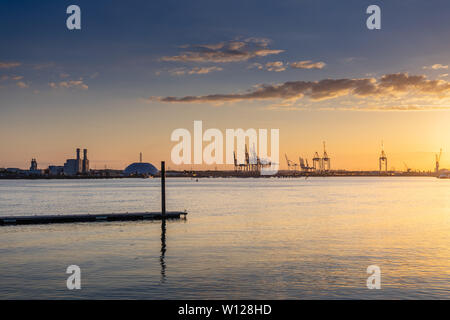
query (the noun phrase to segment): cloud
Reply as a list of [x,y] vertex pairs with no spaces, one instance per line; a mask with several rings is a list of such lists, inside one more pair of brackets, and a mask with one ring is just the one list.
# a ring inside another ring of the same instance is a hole
[[22,76],[14,75],[2,75],[0,78],[0,82],[9,80],[16,81],[21,80],[25,77]]
[[286,69],[286,65],[281,61],[275,61],[273,62],[268,62],[265,64],[264,65],[260,63],[253,63],[248,66],[247,69],[254,69],[270,71],[278,72],[285,71]]
[[190,69],[188,68],[177,68],[170,70],[169,71],[170,74],[174,76],[179,76],[187,74],[190,75],[196,74],[201,75],[210,73],[216,71],[222,71],[223,69],[224,68],[213,66],[209,67],[195,67]]
[[88,85],[85,84],[81,78],[80,80],[76,80],[62,81],[58,83],[54,82],[50,82],[49,85],[52,88],[76,88],[86,90],[88,89]]
[[21,65],[21,63],[17,62],[0,62],[0,69],[7,69],[17,67]]
[[215,103],[264,100],[273,100],[280,99],[285,101],[306,98],[312,101],[318,101],[331,99],[343,96],[347,96],[357,98],[363,98],[372,97],[374,100],[384,98],[392,99],[399,95],[406,94],[411,99],[412,96],[419,95],[422,99],[426,96],[431,96],[430,99],[437,99],[448,98],[450,95],[450,82],[442,80],[429,80],[423,75],[410,75],[407,73],[397,73],[395,74],[387,74],[378,79],[373,78],[339,79],[325,79],[318,81],[290,81],[279,84],[264,84],[243,93],[215,94],[211,94],[199,96],[191,96],[175,97],[171,96],[163,97],[150,97],[150,101],[157,101],[169,103]]
[[264,66],[260,63],[254,63],[250,64],[247,68],[248,69],[253,69],[255,68],[259,70],[263,70],[264,68]]
[[20,88],[28,88],[29,86],[29,85],[22,81],[20,81],[15,84]]
[[435,70],[444,69],[448,69],[448,65],[436,64],[434,64],[430,66],[424,66],[423,69],[431,69]]
[[216,43],[217,44],[194,45],[187,45],[183,47],[187,50],[178,55],[172,56],[165,56],[161,58],[162,61],[181,62],[209,62],[222,63],[246,61],[256,57],[263,57],[271,55],[275,55],[284,52],[284,50],[279,50],[269,49],[270,40],[261,38],[249,38],[244,40],[238,40]]
[[296,69],[321,69],[325,67],[327,65],[323,62],[314,62],[310,60],[304,60],[306,61],[302,61],[294,62],[290,63],[290,67]]
[[54,67],[55,65],[55,63],[51,62],[49,63],[35,64],[33,67],[34,70],[40,70]]
[[264,65],[260,63],[254,63],[249,65],[248,69],[254,69],[270,71],[278,72],[285,71],[288,66],[295,69],[322,69],[327,65],[323,62],[313,62],[310,60],[301,61],[288,63],[281,61],[268,62]]
[[188,71],[188,74],[207,74],[214,71],[222,71],[223,69],[224,68],[213,66],[211,67],[205,67],[201,68],[197,67],[192,69]]
[[265,66],[267,71],[271,71],[278,72],[284,71],[287,69],[282,61],[276,61],[274,62],[267,62]]
[[446,106],[424,105],[415,105],[407,104],[405,105],[375,105],[352,107],[330,108],[324,108],[321,110],[330,110],[353,111],[428,111],[433,110],[437,111],[444,110],[450,110],[450,105]]

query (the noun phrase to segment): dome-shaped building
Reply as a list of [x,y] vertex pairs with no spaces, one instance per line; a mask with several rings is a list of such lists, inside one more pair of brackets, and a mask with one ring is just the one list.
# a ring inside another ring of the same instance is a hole
[[128,166],[124,171],[124,175],[128,176],[139,175],[149,175],[153,176],[157,174],[158,172],[157,168],[151,164],[147,163],[140,162],[138,163],[134,163]]
[[139,158],[140,162],[137,162],[130,165],[124,170],[124,175],[127,176],[142,176],[146,175],[148,176],[152,176],[157,175],[158,171],[156,167],[149,163],[144,163],[142,160],[142,153],[140,153],[140,157]]

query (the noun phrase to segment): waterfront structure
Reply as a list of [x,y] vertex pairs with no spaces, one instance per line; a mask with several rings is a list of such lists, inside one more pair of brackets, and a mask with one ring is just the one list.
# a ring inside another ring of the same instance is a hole
[[297,163],[296,163],[292,161],[288,158],[287,154],[285,154],[286,164],[287,162],[288,171],[292,170],[291,169],[292,166],[295,172],[296,170],[297,172],[297,165],[298,167]]
[[36,176],[44,175],[45,171],[43,170],[38,169],[37,165],[37,161],[34,157],[31,161],[30,168],[29,170],[24,172],[25,175]]
[[383,143],[382,145],[382,149],[381,154],[379,158],[379,171],[380,173],[384,172],[387,173],[388,169],[388,162],[386,152],[385,154]]
[[89,161],[87,157],[87,149],[84,149],[83,152],[82,170],[83,175],[84,174],[88,174],[90,170],[89,167]]
[[313,165],[314,171],[321,171],[322,165],[322,160],[319,155],[318,152],[315,152],[313,159]]
[[324,140],[323,145],[324,151],[323,153],[323,157],[321,162],[322,168],[321,166],[322,171],[330,171],[331,169],[331,160],[328,155],[326,151],[326,145]]
[[31,160],[30,171],[37,170],[37,162],[35,158],[34,158]]
[[82,161],[80,154],[82,149],[78,148],[76,150],[76,159],[68,159],[64,165],[64,170],[63,168],[64,175],[73,176],[79,174],[88,174],[89,172],[89,161],[87,158],[87,149],[83,149],[84,157]]
[[151,164],[150,163],[146,163],[142,161],[142,153],[140,153],[140,162],[133,163],[128,166],[124,171],[124,175],[127,176],[153,176],[157,174],[158,172],[157,168]]
[[248,149],[246,144],[245,147],[245,158],[244,163],[240,163],[237,158],[235,150],[233,151],[234,163],[234,172],[247,172],[251,174],[259,174],[265,168],[272,167],[272,162],[268,159],[263,159],[258,156],[255,149],[255,145],[251,150],[251,155]]
[[308,159],[305,160],[304,158],[300,157],[299,158],[299,163],[301,170],[301,171],[308,172],[309,172],[314,170],[314,168],[309,166],[309,164]]
[[48,167],[49,175],[52,176],[59,176],[63,174],[64,172],[64,166],[50,166]]
[[315,152],[313,159],[313,165],[312,169],[317,172],[327,172],[331,170],[331,160],[327,153],[325,141],[323,143],[323,155],[324,156],[320,157],[318,152]]
[[68,159],[64,165],[64,170],[63,168],[64,175],[71,176],[78,175],[76,174],[80,173],[81,169],[79,165],[80,163],[78,160],[74,159]]
[[308,160],[301,157],[299,157],[299,162],[298,164],[288,158],[287,154],[285,154],[286,164],[287,162],[288,171],[295,170],[293,171],[297,172],[297,167],[299,167],[302,172],[327,172],[331,171],[331,160],[326,150],[326,145],[323,141],[323,156],[321,157],[318,152],[315,152],[312,161],[312,166],[310,167]]
[[440,153],[435,155],[436,159],[435,164],[435,170],[436,174],[438,174],[440,170],[440,161],[442,154],[442,149],[440,149]]

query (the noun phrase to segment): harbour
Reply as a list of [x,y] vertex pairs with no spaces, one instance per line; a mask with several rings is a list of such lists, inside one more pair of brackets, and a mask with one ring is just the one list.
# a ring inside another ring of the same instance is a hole
[[[0,228],[0,298],[45,299],[264,299],[392,299],[415,298],[442,299],[450,297],[449,257],[450,228],[448,214],[449,183],[432,177],[311,177],[307,179],[262,179],[249,177],[205,179],[171,178],[166,181],[167,212],[188,210],[188,219],[168,219],[162,232],[161,220],[113,221],[108,222],[19,225]],[[86,212],[100,216],[106,212],[159,212],[161,208],[161,183],[159,179],[80,180],[0,180],[0,216],[57,215],[74,215]],[[66,267],[76,263],[82,270],[82,290],[75,292],[66,289]],[[382,290],[368,290],[366,267],[375,264],[382,269]]]

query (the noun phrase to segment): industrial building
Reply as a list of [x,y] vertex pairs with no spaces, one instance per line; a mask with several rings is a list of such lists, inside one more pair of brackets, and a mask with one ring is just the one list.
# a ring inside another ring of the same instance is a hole
[[49,166],[48,168],[50,177],[51,176],[59,176],[63,175],[64,171],[64,166]]
[[149,163],[144,163],[142,160],[142,153],[140,153],[140,161],[135,163],[130,164],[123,172],[125,176],[152,176],[157,175],[158,171],[156,167]]
[[81,160],[80,154],[81,150],[79,149],[80,148],[76,149],[76,159],[68,159],[64,165],[63,170],[64,175],[72,176],[80,174],[88,174],[90,169],[89,168],[89,161],[87,157],[87,149],[83,150],[84,157]]
[[31,160],[30,171],[37,170],[37,162],[35,158],[34,158]]

